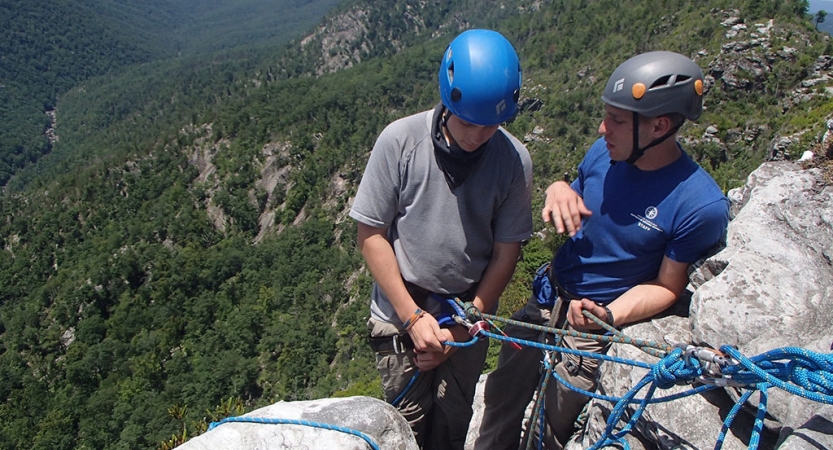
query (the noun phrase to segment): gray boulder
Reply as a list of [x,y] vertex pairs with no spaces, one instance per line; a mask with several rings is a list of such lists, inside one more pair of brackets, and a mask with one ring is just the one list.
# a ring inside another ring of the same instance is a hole
[[368,397],[349,397],[293,402],[280,402],[245,414],[240,418],[296,420],[308,423],[303,425],[287,424],[242,423],[235,422],[223,423],[177,447],[183,450],[298,450],[320,449],[341,450],[367,450],[371,447],[368,441],[353,433],[317,427],[316,424],[327,424],[365,434],[381,450],[418,450],[416,442],[407,423],[394,407],[381,400]]

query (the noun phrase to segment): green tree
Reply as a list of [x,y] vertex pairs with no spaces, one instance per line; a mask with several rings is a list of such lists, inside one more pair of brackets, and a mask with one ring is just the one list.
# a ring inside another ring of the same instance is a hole
[[819,24],[825,22],[825,20],[827,13],[825,10],[821,10],[817,11],[814,17],[815,27],[817,31],[818,29]]

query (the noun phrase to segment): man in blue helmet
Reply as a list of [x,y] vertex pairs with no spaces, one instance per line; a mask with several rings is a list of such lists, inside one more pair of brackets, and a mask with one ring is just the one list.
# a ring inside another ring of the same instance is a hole
[[515,49],[501,34],[488,30],[467,30],[454,39],[445,50],[439,72],[441,102],[434,109],[397,120],[384,129],[375,143],[349,215],[358,221],[358,245],[374,280],[369,328],[386,399],[395,405],[409,422],[419,445],[425,449],[447,450],[464,448],[475,389],[485,361],[488,339],[463,348],[443,344],[470,340],[467,329],[449,318],[447,299],[457,297],[485,312],[496,311],[498,299],[513,274],[523,241],[531,235],[531,159],[524,145],[499,125],[515,115],[521,86],[521,69]]
[[[578,178],[571,183],[559,180],[548,187],[541,218],[554,225],[558,233],[568,233],[570,238],[559,248],[540,282],[552,286],[555,295],[547,302],[535,296],[512,317],[524,321],[595,334],[605,333],[603,328],[582,314],[585,310],[615,327],[649,319],[670,307],[683,292],[688,282],[688,267],[724,239],[729,217],[729,203],[716,182],[685,153],[675,138],[686,119],[696,120],[702,112],[703,74],[694,61],[674,52],[657,51],[638,55],[621,64],[610,77],[602,96],[606,111],[597,132],[603,136],[592,145],[578,168]],[[485,388],[485,412],[475,449],[505,450],[525,448],[531,433],[521,439],[524,411],[531,400],[542,373],[542,352],[529,346],[519,350],[503,344],[497,369],[489,375]],[[533,439],[543,439],[544,448],[561,450],[574,432],[574,422],[589,398],[552,378],[548,382],[545,398],[545,430]],[[597,388],[599,359],[562,353],[555,355],[555,372],[572,386],[591,392]],[[585,352],[606,353],[609,345],[595,339],[565,336],[560,345]],[[521,326],[506,327],[506,333],[527,339],[537,339],[537,334]]]

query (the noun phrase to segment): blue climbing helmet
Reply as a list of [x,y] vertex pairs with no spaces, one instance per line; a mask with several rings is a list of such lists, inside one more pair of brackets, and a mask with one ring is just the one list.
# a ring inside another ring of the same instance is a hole
[[481,29],[473,29],[461,33],[446,48],[439,71],[439,85],[442,102],[451,113],[467,122],[477,125],[486,126],[498,125],[515,116],[520,93],[522,73],[518,57],[513,47],[505,37],[496,31]]

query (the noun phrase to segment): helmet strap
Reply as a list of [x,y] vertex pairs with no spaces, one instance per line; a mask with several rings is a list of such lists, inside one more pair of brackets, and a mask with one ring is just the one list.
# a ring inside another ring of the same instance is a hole
[[[439,132],[448,144],[451,145],[451,140],[453,137],[447,125],[450,118],[451,114],[450,110],[444,106],[441,106],[442,110],[440,113]],[[448,138],[451,136],[451,139]]]
[[[639,114],[636,112],[632,112],[633,116],[633,148],[632,153],[626,162],[632,165],[641,157],[642,157],[647,150],[663,142],[676,133],[682,125],[682,123],[675,126],[662,136],[652,141],[644,147],[639,148]],[[615,161],[611,161],[611,165],[615,163]]]

